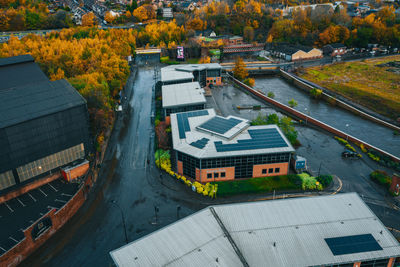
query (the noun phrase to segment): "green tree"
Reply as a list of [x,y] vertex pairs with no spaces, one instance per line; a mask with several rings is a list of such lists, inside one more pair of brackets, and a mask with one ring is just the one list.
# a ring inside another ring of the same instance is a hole
[[297,101],[292,98],[292,99],[288,101],[289,106],[293,108],[297,106],[298,105]]

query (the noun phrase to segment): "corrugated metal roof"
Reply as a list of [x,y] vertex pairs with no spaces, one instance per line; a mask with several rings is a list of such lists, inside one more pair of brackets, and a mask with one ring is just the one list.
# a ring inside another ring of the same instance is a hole
[[[233,116],[229,116],[226,118],[235,118],[242,121],[241,123],[231,129],[223,135],[205,131],[197,128],[200,125],[212,118],[216,116],[214,109],[207,109],[208,113],[207,115],[193,117],[187,118],[190,126],[190,131],[186,132],[184,140],[180,138],[176,114],[171,114],[171,124],[173,147],[174,149],[193,156],[197,158],[210,158],[230,156],[264,154],[274,153],[293,152],[294,149],[284,135],[276,125],[249,126],[248,120]],[[280,147],[264,148],[233,151],[218,152],[214,143],[216,141],[220,141],[224,144],[236,144],[238,140],[251,139],[251,137],[248,130],[257,129],[272,129],[272,128],[277,130],[280,135],[288,145],[287,147]],[[206,138],[210,140],[203,148],[199,148],[189,144],[203,138]]]
[[199,104],[205,104],[206,100],[204,96],[204,91],[198,82],[193,82],[189,83],[184,83],[180,84],[166,85],[162,86],[162,102],[163,108],[168,108],[172,107],[185,106]]
[[[214,209],[247,262],[251,266],[306,266],[325,265],[363,261],[380,258],[400,257],[400,245],[391,234],[355,192],[336,195],[234,204],[214,206]],[[231,245],[222,234],[221,229],[210,211],[210,207],[203,210],[110,253],[116,264],[120,266],[206,266],[214,265],[223,266],[242,266]],[[325,238],[354,235],[359,234],[372,234],[383,250],[334,256],[326,243]],[[215,258],[220,259],[217,265]]]
[[0,128],[4,128],[8,126],[13,125],[49,114],[55,113],[64,110],[86,103],[85,99],[65,80],[52,81],[41,81],[43,82],[34,83],[2,90],[0,90]]

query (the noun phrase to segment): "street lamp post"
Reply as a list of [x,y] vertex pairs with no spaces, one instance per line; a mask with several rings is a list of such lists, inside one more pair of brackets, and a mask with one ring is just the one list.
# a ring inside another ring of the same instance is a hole
[[127,229],[126,231],[125,217],[122,209],[117,203],[115,200],[112,200],[111,203],[115,205],[120,211],[123,224],[125,239],[126,244],[128,244]]

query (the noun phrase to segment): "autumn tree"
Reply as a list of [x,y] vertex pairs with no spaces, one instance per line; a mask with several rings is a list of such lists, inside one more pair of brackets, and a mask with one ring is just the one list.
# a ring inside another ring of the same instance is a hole
[[235,63],[235,65],[233,69],[233,73],[234,77],[241,81],[243,81],[247,76],[248,78],[248,73],[246,67],[246,65],[241,57],[237,57]]
[[97,24],[97,21],[95,16],[93,12],[89,12],[89,13],[83,15],[82,18],[82,26],[86,26],[91,27]]
[[116,17],[109,11],[108,10],[105,14],[104,18],[106,22],[111,24],[115,21]]
[[250,26],[246,26],[244,29],[243,37],[245,41],[249,43],[253,41],[254,37],[254,28]]
[[132,12],[134,13],[132,13],[135,18],[139,21],[144,21],[148,19],[149,19],[147,9],[143,6],[141,6],[139,7]]

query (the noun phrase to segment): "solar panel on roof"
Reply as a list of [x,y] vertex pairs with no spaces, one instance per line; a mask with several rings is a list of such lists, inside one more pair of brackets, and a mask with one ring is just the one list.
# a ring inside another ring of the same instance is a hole
[[372,251],[383,250],[382,248],[371,234],[364,234],[362,235],[357,235],[340,237],[330,238],[324,238],[333,255],[342,255],[356,253],[367,252]]
[[179,138],[182,139],[186,138],[186,132],[190,131],[190,125],[188,119],[189,117],[193,117],[209,115],[207,110],[201,110],[199,111],[188,112],[182,113],[178,113],[177,116],[177,122],[178,126]]
[[210,140],[207,138],[203,138],[201,139],[196,141],[189,144],[197,148],[202,149],[203,149],[208,142]]
[[231,144],[224,144],[220,141],[216,141],[214,142],[217,152],[239,151],[242,150],[264,149],[271,148],[286,147],[288,146],[286,142],[279,133],[276,129],[272,128],[273,129],[264,129],[248,130],[248,131],[252,139],[246,139],[238,140],[237,143]]
[[207,121],[198,127],[220,134],[224,134],[227,132],[235,126],[239,124],[243,120],[240,120],[233,118],[228,119],[220,117],[213,117],[213,118]]

